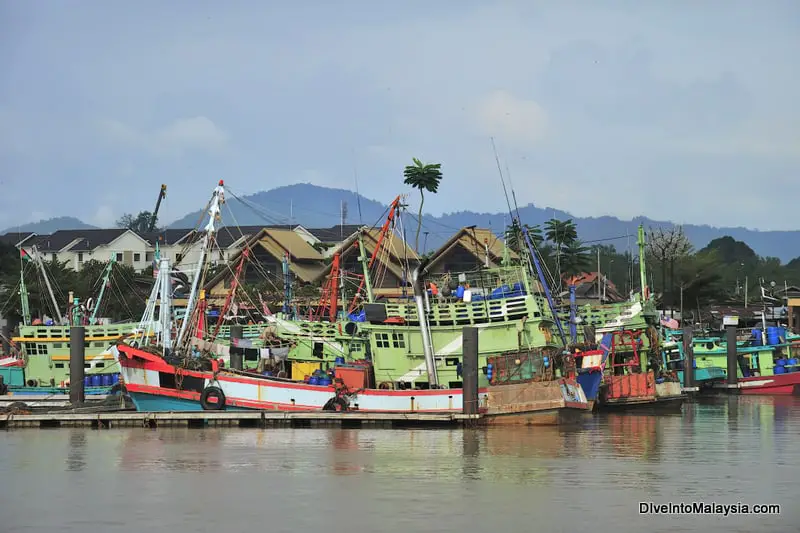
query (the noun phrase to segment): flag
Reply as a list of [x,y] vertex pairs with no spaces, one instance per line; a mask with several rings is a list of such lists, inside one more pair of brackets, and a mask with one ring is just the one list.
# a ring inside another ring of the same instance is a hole
[[22,259],[29,262],[33,260],[31,256],[23,249],[21,247],[20,251],[20,255],[21,259]]

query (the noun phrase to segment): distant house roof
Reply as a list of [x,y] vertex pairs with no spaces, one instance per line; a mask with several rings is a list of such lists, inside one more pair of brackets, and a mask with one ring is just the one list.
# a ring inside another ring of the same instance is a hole
[[[388,251],[387,255],[379,253],[376,258],[399,279],[403,279],[402,263],[406,260],[413,263],[419,261],[419,257],[409,245],[404,245],[401,238],[394,233],[388,233],[382,245]],[[362,237],[368,258],[374,253],[381,233],[380,228],[363,228]],[[334,250],[334,254],[339,253],[342,260],[357,250],[358,236],[358,230],[349,237]],[[328,264],[316,279],[324,278],[331,270],[333,264]]]
[[39,251],[51,253],[66,251],[89,251],[94,249],[99,246],[108,245],[122,235],[130,230],[123,228],[115,228],[113,229],[93,229],[71,230],[60,230],[48,235],[38,236],[25,243],[26,246],[31,245],[36,245]]
[[[285,255],[289,254],[289,267],[293,274],[303,282],[309,282],[314,281],[325,267],[324,258],[321,254],[291,229],[279,228],[262,228],[259,232],[249,237],[243,245],[241,250],[231,258],[231,263],[238,261],[244,249],[249,249],[255,251],[259,248],[267,252],[277,261],[282,261]],[[225,269],[206,284],[207,289],[212,288],[230,276],[231,269]]]
[[[606,300],[611,301],[621,301],[624,299],[614,283],[604,275],[599,275],[595,272],[577,274],[568,280],[569,284],[576,286],[576,297],[581,298],[596,298],[598,294],[598,278],[600,279],[599,290],[600,293],[605,293]],[[568,290],[561,293],[561,297],[568,297],[569,292]]]
[[358,225],[336,225],[329,228],[305,228],[309,233],[318,239],[321,243],[340,243],[357,232],[362,226]]
[[[491,261],[497,263],[502,260],[505,247],[504,241],[497,236],[489,229],[469,227],[461,228],[458,232],[457,232],[435,252],[431,256],[428,263],[428,269],[443,259],[452,251],[459,246],[469,253],[475,256],[482,264],[487,250]],[[513,260],[519,257],[517,253],[509,249],[508,251],[509,255]]]
[[146,233],[142,233],[139,235],[152,245],[155,246],[157,241],[160,245],[172,245],[184,243],[185,244],[195,241],[199,238],[199,233],[192,229],[165,229],[165,230]]
[[265,228],[291,230],[297,225],[253,225],[251,226],[224,226],[218,229],[216,237],[217,245],[221,248],[228,248],[238,243],[243,243],[252,236],[258,234]]
[[37,235],[33,232],[16,232],[10,231],[0,236],[0,242],[17,247],[21,245],[26,241]]

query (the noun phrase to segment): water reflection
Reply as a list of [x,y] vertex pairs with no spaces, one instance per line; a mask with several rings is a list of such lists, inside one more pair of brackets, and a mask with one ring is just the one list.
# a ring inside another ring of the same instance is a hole
[[68,438],[69,446],[66,462],[68,471],[82,471],[86,466],[87,431],[84,429],[70,429]]

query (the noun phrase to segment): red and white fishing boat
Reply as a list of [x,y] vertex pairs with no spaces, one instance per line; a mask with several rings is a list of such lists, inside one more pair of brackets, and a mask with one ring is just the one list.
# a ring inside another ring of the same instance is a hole
[[[199,271],[195,276],[180,329],[174,330],[171,309],[171,284],[169,259],[160,259],[158,276],[139,327],[135,333],[112,349],[121,369],[121,380],[138,411],[268,410],[275,411],[356,411],[390,413],[463,413],[464,390],[460,388],[397,390],[376,388],[369,364],[336,366],[334,380],[326,384],[312,384],[227,368],[221,359],[201,353],[191,331],[198,323],[197,302]],[[472,394],[477,390],[477,411],[484,424],[555,424],[579,418],[590,412],[590,406],[580,385],[574,379],[559,377],[554,367],[547,374],[527,382],[505,383],[477,389],[477,374],[474,375]],[[216,224],[224,198],[224,188],[221,180],[212,195],[200,256],[201,268],[214,241]],[[422,286],[415,273],[415,293],[420,316],[424,316]],[[473,371],[478,372],[476,351]]]

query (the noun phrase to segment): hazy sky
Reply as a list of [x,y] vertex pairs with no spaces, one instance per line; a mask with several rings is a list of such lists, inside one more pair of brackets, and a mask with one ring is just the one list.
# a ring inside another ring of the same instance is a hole
[[69,214],[93,224],[111,225],[121,212],[151,209],[163,181],[169,188],[161,219],[168,222],[204,205],[219,177],[239,194],[300,182],[353,189],[355,167],[362,195],[387,202],[404,189],[401,169],[414,157],[443,164],[444,179],[438,196],[425,202],[432,214],[462,210],[501,211],[505,205],[489,138],[494,135],[504,168],[507,164],[519,202],[560,208],[581,216],[610,214],[625,218],[641,214],[679,222],[745,226],[763,229],[800,229],[796,216],[800,187],[800,2],[771,0],[478,2],[470,0],[381,2],[163,1],[0,1],[0,226]]

